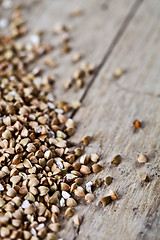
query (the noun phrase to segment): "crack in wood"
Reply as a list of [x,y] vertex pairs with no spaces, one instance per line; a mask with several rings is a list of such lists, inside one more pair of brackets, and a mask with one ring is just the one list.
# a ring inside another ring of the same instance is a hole
[[75,233],[75,237],[74,235],[73,240],[77,240],[76,239],[79,234],[81,225],[83,221],[83,217],[82,215],[81,223],[77,228]]

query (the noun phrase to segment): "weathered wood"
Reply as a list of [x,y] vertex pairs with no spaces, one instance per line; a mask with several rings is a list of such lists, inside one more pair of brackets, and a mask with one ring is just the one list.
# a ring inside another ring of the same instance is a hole
[[[99,188],[96,192],[96,199],[94,203],[88,206],[79,207],[78,213],[85,216],[77,236],[76,240],[91,239],[125,239],[134,240],[132,239],[158,240],[160,231],[159,198],[160,185],[159,174],[159,158],[160,122],[159,73],[159,54],[160,46],[157,41],[159,37],[159,23],[160,19],[158,1],[152,2],[148,0],[143,2],[140,8],[119,42],[102,70],[83,100],[83,106],[76,114],[74,118],[78,126],[78,131],[72,139],[78,142],[85,135],[93,135],[92,143],[88,146],[87,151],[95,151],[101,155],[101,162],[105,169],[98,174],[101,179],[107,175],[113,176],[113,183],[108,187]],[[109,189],[117,191],[120,199],[107,207],[95,206],[95,202],[98,202],[101,197],[106,195]],[[125,74],[119,79],[113,79],[112,74],[116,66],[119,66],[126,70]],[[134,133],[132,127],[132,123],[136,118],[142,121],[144,126],[140,131]],[[122,163],[117,167],[111,166],[110,161],[115,154],[121,154],[122,158]],[[142,165],[138,164],[136,159],[138,153],[144,153],[148,158],[148,162]],[[144,173],[148,173],[151,177],[151,182],[145,185],[141,184],[141,179]],[[93,180],[96,176],[88,176],[86,180]]]
[[[158,79],[159,61],[159,49],[158,40],[159,24],[158,0],[152,2],[148,0],[143,3],[134,20],[129,26],[117,46],[108,60],[102,71],[88,91],[86,96],[83,100],[83,106],[74,117],[77,124],[78,130],[72,140],[79,141],[83,136],[88,134],[93,135],[93,140],[87,151],[95,151],[101,155],[101,161],[105,169],[97,175],[102,178],[108,174],[113,176],[114,180],[110,187],[102,187],[96,191],[96,198],[93,204],[87,205],[82,200],[82,205],[76,208],[76,212],[84,216],[80,229],[75,229],[72,225],[71,219],[65,223],[65,227],[59,234],[64,240],[71,239],[92,239],[105,239],[158,239],[160,228],[159,222],[158,195],[159,190],[158,174],[159,134],[160,130],[159,125],[159,121],[160,113],[158,108],[160,101],[158,97],[159,93],[159,83]],[[86,61],[97,64],[101,63],[104,56],[111,45],[124,20],[131,8],[133,1],[126,0],[116,1],[107,1],[108,8],[104,11],[102,8],[106,1],[97,2],[96,0],[90,0],[72,1],[60,0],[53,1],[28,1],[22,2],[25,6],[23,13],[29,29],[29,34],[26,39],[38,30],[45,30],[44,41],[49,42],[55,45],[55,49],[51,54],[59,64],[58,68],[52,71],[59,75],[55,88],[56,97],[66,99],[70,101],[82,97],[90,79],[87,79],[86,85],[82,90],[78,91],[74,88],[66,92],[63,89],[64,80],[72,75],[73,71],[80,65],[72,65],[71,60],[74,51],[78,51],[84,55]],[[57,36],[53,34],[53,25],[59,21],[64,22],[72,26],[72,39],[71,44],[73,51],[64,57],[61,55]],[[120,199],[107,207],[95,206],[95,203],[99,201],[100,197],[105,195],[110,188],[117,190]],[[149,158],[149,162],[140,167],[136,162],[137,152],[144,152]],[[133,133],[132,128],[132,122],[137,118],[144,121],[144,128],[137,133]],[[110,167],[110,159],[119,152],[123,156],[122,163],[117,167]],[[125,74],[118,80],[112,78],[112,73],[117,65],[127,70]],[[69,15],[73,8],[78,6],[84,10],[84,15],[71,19]],[[142,186],[140,182],[142,175],[146,172],[152,176],[152,181],[147,185]],[[44,67],[44,58],[34,65],[40,65]],[[86,181],[94,179],[96,175],[86,177]],[[47,73],[51,71],[49,68],[45,68]]]
[[[46,1],[36,0],[33,1],[29,0],[25,1],[15,0],[14,4],[21,2],[22,6],[23,17],[26,22],[26,25],[29,32],[24,39],[25,41],[29,41],[31,35],[40,30],[44,30],[43,41],[51,44],[55,47],[50,55],[54,58],[58,65],[57,68],[53,69],[45,66],[44,63],[45,56],[39,59],[40,60],[32,65],[34,66],[41,66],[47,73],[54,72],[57,76],[57,80],[54,89],[54,93],[57,99],[66,99],[70,102],[76,99],[80,99],[90,80],[90,78],[86,79],[83,89],[78,90],[75,86],[67,91],[64,88],[64,81],[72,76],[73,72],[78,69],[82,62],[90,62],[88,63],[99,65],[103,58],[105,53],[109,47],[127,15],[135,1],[124,0],[118,1],[108,1],[102,0],[97,2],[96,0],[80,0],[82,1],[74,0],[50,0]],[[70,53],[63,55],[61,52],[60,41],[62,34],[59,36],[53,32],[54,26],[57,22],[71,26],[71,40],[70,45],[73,49]],[[82,61],[76,64],[71,63],[74,52],[78,52],[83,55]],[[71,12],[76,8],[80,8],[83,11],[82,15],[75,17],[70,16]]]

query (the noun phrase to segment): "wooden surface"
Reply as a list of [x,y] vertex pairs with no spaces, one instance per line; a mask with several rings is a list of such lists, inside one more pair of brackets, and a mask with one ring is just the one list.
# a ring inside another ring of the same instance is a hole
[[[30,37],[38,31],[40,30],[44,31],[42,39],[45,43],[49,43],[55,47],[49,55],[57,62],[57,67],[53,71],[45,66],[44,63],[45,56],[39,59],[39,61],[33,64],[33,67],[38,65],[48,72],[53,72],[57,76],[57,80],[55,83],[54,94],[57,99],[66,99],[70,102],[76,99],[80,99],[83,95],[85,90],[90,82],[90,77],[85,80],[84,88],[78,89],[74,86],[73,88],[66,91],[64,88],[64,83],[67,79],[72,77],[73,73],[80,67],[81,63],[73,64],[72,62],[72,58],[75,52],[79,52],[83,57],[81,62],[87,62],[99,66],[103,59],[105,54],[110,47],[120,28],[132,7],[135,1],[124,0],[118,1],[109,1],[101,0],[98,4],[96,0],[85,0],[78,1],[78,0],[36,0],[28,0],[24,2],[21,0],[16,0],[15,3],[23,3],[23,17],[26,22],[28,33],[23,39],[25,42],[30,41]],[[54,26],[58,23],[65,24],[71,28],[71,41],[69,45],[72,47],[72,51],[67,54],[61,54],[60,42],[62,34],[58,35],[54,33]],[[71,12],[77,8],[82,9],[82,15],[75,17],[71,17]]]
[[[157,7],[158,2],[145,1],[140,6],[135,16],[119,41],[107,62],[94,82],[83,101],[83,107],[79,110],[75,116],[75,120],[79,122],[77,134],[74,136],[74,140],[80,138],[85,134],[93,134],[94,139],[90,147],[102,155],[102,163],[105,167],[104,171],[99,173],[99,177],[104,177],[109,173],[114,179],[113,183],[107,188],[100,189],[96,193],[98,199],[106,193],[110,188],[116,190],[120,196],[119,200],[112,205],[104,209],[99,207],[89,206],[84,209],[84,221],[80,229],[78,239],[94,239],[159,239],[160,235],[160,215],[158,206],[160,202],[159,193],[160,189],[159,172],[159,165],[160,161],[159,157],[160,123],[160,100],[159,96],[160,90],[158,73],[160,64],[158,50],[159,21],[160,19],[159,10]],[[133,121],[137,118],[144,121],[144,128],[137,133],[133,133],[131,126]],[[127,70],[123,77],[117,80],[112,77],[112,73],[117,65]],[[136,163],[137,153],[145,153],[150,161],[141,167]],[[124,158],[118,167],[111,167],[110,162],[113,156],[119,153]],[[145,186],[141,186],[140,181],[144,173],[148,173],[152,178],[152,182]],[[148,21],[149,16],[153,17]]]
[[[76,208],[76,212],[84,218],[79,230],[74,228],[71,219],[64,224],[65,228],[60,231],[59,236],[66,240],[72,239],[81,240],[104,240],[108,239],[131,240],[156,240],[160,239],[160,195],[159,167],[160,161],[159,155],[160,139],[160,83],[159,79],[160,63],[159,53],[160,49],[159,37],[160,31],[160,6],[158,0],[133,1],[125,0],[100,1],[92,0],[85,1],[63,0],[48,1],[27,1],[23,11],[29,30],[29,36],[37,30],[45,30],[44,40],[55,45],[55,49],[51,54],[60,65],[53,71],[58,77],[55,87],[54,94],[58,98],[70,101],[81,98],[82,107],[72,114],[77,125],[77,130],[72,140],[78,143],[84,135],[94,136],[91,144],[86,148],[87,152],[95,151],[101,155],[101,162],[105,169],[97,175],[87,176],[86,181],[95,179],[98,175],[100,179],[108,175],[113,176],[113,183],[108,187],[102,187],[95,191],[95,199],[93,203],[88,205],[82,201],[81,205]],[[66,78],[70,77],[79,64],[73,65],[70,61],[74,51],[78,51],[85,56],[85,60],[98,65],[98,70],[95,75],[88,79],[84,87],[78,91],[74,88],[64,92],[63,85]],[[53,24],[60,21],[72,25],[72,42],[73,52],[63,57],[58,49],[57,38],[53,33]],[[106,207],[101,206],[97,204],[102,196],[106,195],[109,189],[113,189],[118,193],[119,199]],[[144,128],[134,134],[131,123],[136,119],[143,121]],[[115,154],[122,154],[122,163],[117,167],[111,166],[110,161]],[[115,79],[112,75],[116,66],[120,66],[126,72],[121,78]],[[75,6],[83,9],[83,15],[72,19],[69,14]],[[148,158],[148,162],[143,165],[139,165],[136,160],[138,153],[144,153]],[[151,176],[151,182],[145,185],[141,185],[141,178],[146,172]],[[43,63],[44,59],[40,59],[36,64],[44,67]],[[45,67],[46,72],[51,71]],[[31,16],[28,18],[28,11]]]

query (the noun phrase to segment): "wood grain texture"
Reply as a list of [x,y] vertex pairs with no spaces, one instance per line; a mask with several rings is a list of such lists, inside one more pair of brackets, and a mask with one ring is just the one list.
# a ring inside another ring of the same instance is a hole
[[[101,155],[101,162],[105,169],[97,175],[102,179],[107,175],[113,176],[113,182],[108,188],[103,186],[95,192],[95,201],[89,205],[82,200],[80,206],[76,207],[76,212],[84,218],[80,229],[74,229],[71,218],[68,222],[63,219],[62,229],[58,235],[65,240],[98,240],[114,239],[131,240],[137,239],[146,240],[159,240],[160,224],[159,193],[160,189],[159,172],[160,123],[159,72],[160,63],[159,54],[159,37],[160,25],[159,4],[158,0],[153,1],[145,0],[140,7],[136,15],[129,25],[114,49],[113,48],[107,61],[83,100],[82,108],[73,116],[77,124],[77,131],[72,140],[78,142],[85,135],[93,135],[92,143],[85,149],[88,153],[94,151]],[[78,91],[74,88],[66,92],[63,88],[64,80],[70,77],[79,64],[73,65],[71,61],[74,50],[78,51],[85,56],[85,60],[99,65],[129,12],[135,1],[123,0],[112,0],[105,1],[87,0],[52,0],[16,1],[13,3],[22,2],[24,6],[23,15],[30,33],[23,40],[28,41],[30,36],[38,30],[44,30],[44,41],[52,44],[56,47],[51,54],[58,63],[58,67],[52,70],[44,66],[44,57],[32,66],[42,66],[46,73],[53,72],[58,75],[54,91],[57,98],[71,101],[82,97],[90,79],[88,79],[84,88]],[[59,37],[53,34],[53,27],[56,22],[64,22],[72,26],[72,37],[71,44],[73,51],[65,56],[60,53]],[[110,188],[118,192],[119,200],[104,208],[96,204],[102,196],[106,195]],[[133,133],[132,122],[137,118],[144,122],[144,127],[138,133]],[[113,78],[112,74],[116,66],[120,66],[127,71],[119,80]],[[113,156],[118,153],[122,155],[122,163],[117,167],[111,166],[110,162]],[[139,152],[146,154],[149,161],[144,165],[137,164],[136,159]],[[71,18],[70,13],[74,7],[80,7],[85,12],[82,16]],[[141,185],[141,178],[145,172],[150,174],[152,181],[147,185]],[[93,180],[98,176],[93,174],[85,179],[86,181]]]
[[[108,187],[103,187],[96,191],[96,199],[94,203],[83,208],[79,208],[79,213],[85,216],[76,240],[91,239],[129,239],[158,240],[160,232],[160,221],[159,208],[160,200],[159,195],[160,189],[159,168],[160,160],[159,156],[160,130],[160,102],[159,93],[160,89],[159,82],[159,51],[160,47],[158,42],[159,34],[159,24],[160,18],[158,5],[158,1],[152,2],[148,0],[143,2],[134,18],[125,32],[102,70],[83,100],[83,106],[76,114],[74,118],[78,126],[78,131],[72,139],[77,142],[85,135],[92,135],[93,139],[87,151],[95,151],[101,155],[101,162],[105,169],[97,175],[102,178],[108,175],[113,176],[113,183]],[[119,196],[119,200],[106,207],[95,206],[95,202],[98,202],[101,197],[106,195],[109,189],[116,190]],[[126,70],[125,74],[119,79],[113,79],[112,74],[116,66],[119,66]],[[132,127],[132,123],[136,118],[142,121],[144,126],[140,131],[134,133]],[[115,154],[121,154],[122,158],[122,163],[117,167],[111,166],[110,161]],[[144,153],[148,158],[148,162],[143,165],[139,165],[136,160],[138,153]],[[150,174],[152,180],[149,184],[141,185],[141,179],[144,173]],[[87,180],[93,180],[96,176],[88,176]]]
[[[49,56],[53,57],[57,63],[57,68],[53,69],[45,66],[44,63],[45,56],[39,59],[39,61],[34,63],[32,67],[37,66],[41,66],[44,70],[44,74],[46,73],[53,72],[57,77],[54,89],[54,93],[57,99],[66,99],[70,102],[76,99],[80,99],[84,92],[91,78],[87,78],[82,89],[78,90],[75,86],[67,91],[64,88],[64,81],[72,76],[75,70],[80,67],[81,62],[90,62],[88,63],[99,65],[112,42],[114,38],[135,1],[123,0],[119,1],[115,0],[102,0],[98,1],[94,0],[80,0],[82,1],[74,0],[29,0],[25,1],[21,0],[14,0],[14,6],[17,3],[22,3],[22,7],[23,17],[26,22],[28,33],[23,39],[23,41],[29,42],[31,35],[40,30],[45,31],[42,39],[45,43],[49,43],[55,47]],[[57,35],[53,31],[55,23],[60,23],[65,24],[71,27],[71,34],[70,32],[71,39],[70,46],[72,47],[72,51],[65,55],[61,53],[60,41],[63,34]],[[71,63],[74,52],[78,52],[83,55],[82,61],[76,64]],[[71,17],[70,14],[76,8],[82,9],[83,14],[76,17]]]

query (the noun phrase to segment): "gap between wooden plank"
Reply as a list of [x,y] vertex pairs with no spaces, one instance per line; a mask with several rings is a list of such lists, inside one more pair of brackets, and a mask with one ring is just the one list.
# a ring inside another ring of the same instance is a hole
[[[94,75],[91,79],[83,94],[80,99],[80,102],[84,102],[83,101],[90,88],[96,79],[101,70],[106,62],[110,56],[116,45],[125,31],[131,21],[136,13],[138,9],[143,1],[144,0],[137,0],[133,5],[131,8],[131,9],[126,17],[123,22],[120,28],[114,38],[105,54]],[[72,112],[70,116],[72,118],[74,117],[78,110],[78,109]]]

